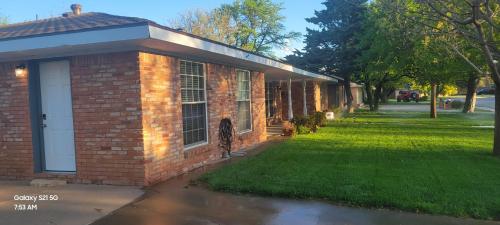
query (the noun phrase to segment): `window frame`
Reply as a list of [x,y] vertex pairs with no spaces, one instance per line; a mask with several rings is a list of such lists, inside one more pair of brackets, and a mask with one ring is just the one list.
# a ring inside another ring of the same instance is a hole
[[238,116],[238,109],[239,111],[238,104],[240,102],[249,102],[249,115],[250,125],[249,129],[239,130],[238,123],[236,125],[237,130],[238,134],[243,134],[248,133],[253,131],[253,116],[252,97],[252,86],[251,71],[242,69],[236,69],[236,84],[237,82],[236,92],[238,93],[240,92],[238,88],[239,87],[238,80],[238,73],[239,71],[243,72],[248,73],[249,89],[249,95],[248,100],[238,100],[237,95],[236,98],[236,103],[237,118]]
[[[179,78],[182,79],[181,75],[193,76],[193,74],[182,74],[181,71],[181,64],[183,61],[192,63],[201,64],[203,69],[203,85],[204,96],[203,101],[193,102],[183,102],[182,99],[182,89],[183,91],[182,84],[179,90],[180,90],[181,96],[181,115],[182,113],[182,106],[186,104],[186,105],[201,104],[205,103],[205,141],[192,143],[187,145],[186,146],[183,142],[183,151],[187,151],[194,148],[206,145],[209,143],[209,129],[208,125],[209,125],[208,109],[207,86],[206,87],[207,82],[207,78],[206,76],[207,72],[207,68],[206,63],[198,62],[185,59],[180,59],[178,64],[179,68],[178,70]],[[182,133],[183,135],[183,141],[184,139],[184,125],[183,127]],[[183,82],[180,79],[179,82]],[[182,120],[184,120],[183,116],[182,118],[181,116]]]

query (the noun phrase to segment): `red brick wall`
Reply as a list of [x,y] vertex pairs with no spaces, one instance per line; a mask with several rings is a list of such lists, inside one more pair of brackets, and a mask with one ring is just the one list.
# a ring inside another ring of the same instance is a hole
[[[322,111],[322,94],[319,82],[313,81],[306,81],[306,96],[307,110],[308,116],[318,111]],[[304,115],[303,106],[304,108],[303,99],[304,93],[302,81],[292,82],[292,107],[294,116],[298,115],[302,116]],[[278,107],[282,107],[278,111],[282,112],[282,116],[286,121],[288,118],[288,93],[287,82],[282,82],[281,89],[281,95],[282,99],[281,104],[278,104]]]
[[72,182],[105,184],[140,185],[144,184],[143,153],[141,128],[140,94],[137,52],[73,57],[69,58],[72,84],[72,95],[74,119],[77,172],[73,175],[69,174],[63,175],[55,173],[34,173],[28,90],[28,75],[21,77],[16,77],[13,70],[18,63],[6,63],[0,64],[0,128],[0,165],[0,178],[7,179],[29,179],[38,177],[67,179]]
[[141,78],[141,96],[143,116],[143,131],[145,162],[145,168],[146,184],[149,184],[164,180],[176,174],[176,169],[184,157],[179,150],[179,146],[183,145],[182,128],[182,114],[179,113],[181,108],[180,95],[180,80],[175,72],[178,68],[176,59],[171,57],[157,55],[145,53],[139,53],[139,59]]
[[[182,132],[182,115],[179,74],[178,69],[179,60],[173,57],[144,53],[140,53],[141,89],[142,102],[146,168],[146,183],[151,184],[204,165],[221,158],[221,152],[218,146],[218,129],[220,120],[225,117],[230,117],[233,123],[237,125],[236,116],[236,99],[235,95],[236,85],[236,68],[217,64],[206,64],[207,95],[208,127],[208,144],[187,150],[184,150]],[[252,72],[252,97],[253,131],[236,137],[232,149],[237,150],[257,144],[266,139],[264,88],[264,74]]]
[[32,176],[33,172],[33,159],[32,148],[31,129],[29,113],[28,82],[28,74],[21,77],[16,77],[15,72],[15,67],[21,63],[4,63],[0,65],[0,179],[24,179]]
[[77,168],[76,178],[78,182],[86,183],[132,185],[142,185],[144,181],[144,161],[141,114],[140,81],[138,63],[138,53],[133,52],[71,57],[71,70],[75,137]]
[[320,101],[321,111],[330,110],[331,108],[331,106],[329,106],[328,91],[328,85],[326,82],[322,82],[320,85]]
[[[33,173],[33,160],[28,95],[28,76],[16,78],[13,70],[18,63],[0,64],[0,127],[5,128],[0,130],[0,179],[29,179],[37,177],[66,179],[71,182],[84,183],[126,185],[149,185],[166,179],[221,158],[217,135],[220,120],[228,116],[236,125],[236,68],[217,64],[206,64],[209,133],[207,145],[185,150],[183,145],[182,128],[182,114],[178,66],[179,60],[172,57],[136,52],[126,52],[100,55],[77,56],[70,58],[77,170],[75,175],[65,175],[49,173]],[[252,72],[252,101],[253,131],[237,135],[233,147],[234,151],[266,141],[264,73]]]

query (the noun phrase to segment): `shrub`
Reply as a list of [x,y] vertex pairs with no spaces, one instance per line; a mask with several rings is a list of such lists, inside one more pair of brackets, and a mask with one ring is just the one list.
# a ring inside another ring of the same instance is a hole
[[294,124],[296,127],[301,126],[306,126],[308,122],[308,117],[303,116],[299,115],[295,116],[294,116],[292,120],[290,122]]
[[420,101],[428,101],[429,97],[427,96],[421,96],[419,100]]
[[314,124],[317,126],[322,127],[326,126],[327,122],[326,116],[326,112],[315,112],[313,115],[314,120]]
[[284,120],[282,127],[282,131],[284,136],[291,136],[295,135],[296,131],[295,127],[291,122],[285,121]]
[[460,109],[464,107],[464,102],[455,100],[456,101],[452,101],[451,104],[451,108],[456,109]]
[[305,126],[299,125],[301,126],[297,126],[297,133],[300,134],[307,134],[311,133],[311,129]]
[[312,132],[316,132],[319,126],[316,122],[316,117],[315,119],[314,115],[312,116],[308,116],[307,118],[307,122],[306,127],[308,127]]
[[334,108],[330,111],[334,112],[335,118],[336,119],[342,118],[344,114],[344,110],[340,107],[335,107],[337,108]]
[[317,131],[317,126],[316,121],[314,116],[302,116],[298,115],[300,116],[296,116],[290,121],[295,125],[295,129],[298,130],[300,126],[306,127],[309,128],[310,131],[315,132]]

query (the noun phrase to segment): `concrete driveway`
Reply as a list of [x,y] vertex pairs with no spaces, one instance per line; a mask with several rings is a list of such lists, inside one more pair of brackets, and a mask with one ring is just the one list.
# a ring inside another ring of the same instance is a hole
[[478,96],[477,101],[477,107],[479,107],[486,110],[489,109],[494,111],[495,109],[495,98],[496,97],[487,95],[485,96]]
[[142,195],[144,191],[136,187],[125,187],[98,185],[83,185],[71,184],[54,187],[35,187],[29,186],[28,182],[22,182],[0,181],[0,225],[23,225],[27,224],[34,225],[87,225],[117,209],[133,201]]
[[[399,104],[392,104],[380,105],[380,110],[385,111],[397,111],[418,112],[430,112],[429,103],[410,104],[406,103],[401,103]],[[495,108],[495,97],[491,95],[481,95],[477,97],[476,109],[487,111],[494,112]],[[444,110],[438,108],[438,112],[461,112],[461,110],[455,109],[450,109]],[[451,99],[457,99],[455,100],[465,101],[465,96],[452,96]],[[439,97],[445,99],[448,97]]]
[[[494,112],[495,108],[495,99],[494,95],[478,95],[477,97],[476,108],[482,110]],[[465,100],[465,96],[461,95],[457,96],[453,96],[449,98],[460,100],[464,102]],[[447,97],[442,97],[445,98]]]
[[91,225],[337,225],[399,225],[403,224],[414,225],[489,225],[500,224],[497,222],[455,218],[443,216],[435,216],[386,210],[376,210],[338,206],[318,201],[309,201],[259,197],[247,195],[236,195],[211,191],[194,182],[201,174],[213,168],[204,168],[157,185],[149,189],[143,198],[116,211]]
[[[380,111],[392,111],[411,112],[430,112],[430,105],[428,104],[388,104],[386,105],[380,105],[379,108]],[[462,110],[450,109],[445,110],[443,109],[439,109],[438,107],[438,112],[459,112]]]

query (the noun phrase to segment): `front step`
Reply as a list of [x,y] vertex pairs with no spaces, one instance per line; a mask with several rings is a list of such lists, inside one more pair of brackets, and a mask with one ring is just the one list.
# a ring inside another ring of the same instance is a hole
[[276,124],[278,125],[272,125],[267,127],[267,136],[281,136],[282,134],[282,125],[280,124]]
[[43,179],[35,179],[30,182],[30,186],[39,187],[49,187],[62,186],[67,184],[67,181],[65,180],[61,180]]

